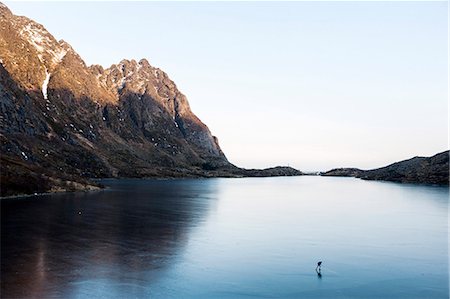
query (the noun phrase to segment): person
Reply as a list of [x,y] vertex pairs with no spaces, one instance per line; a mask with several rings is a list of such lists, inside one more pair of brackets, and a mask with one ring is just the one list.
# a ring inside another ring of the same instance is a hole
[[322,261],[319,261],[317,264],[316,268],[316,272],[319,273],[321,272],[321,269]]

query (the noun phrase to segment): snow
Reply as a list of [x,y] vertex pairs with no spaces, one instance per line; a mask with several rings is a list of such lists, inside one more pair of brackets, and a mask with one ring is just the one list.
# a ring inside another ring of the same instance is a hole
[[63,49],[60,49],[55,52],[54,53],[54,58],[55,58],[54,62],[57,63],[61,62],[63,58],[64,58],[67,53],[67,51]]
[[28,160],[28,158],[26,154],[22,151],[21,153],[23,157],[27,160]]
[[39,51],[37,52],[43,52],[43,50],[42,43],[43,43],[45,39],[43,35],[42,36],[42,31],[38,29],[33,27],[31,23],[29,23],[22,29],[20,33],[24,36],[28,38],[29,42]]
[[37,50],[40,61],[43,62],[43,54],[46,53],[50,55],[52,61],[56,64],[60,62],[64,57],[67,53],[67,51],[59,45],[56,41],[52,40],[51,35],[47,32],[38,27],[32,23],[29,23],[25,26],[24,26],[20,32],[21,35],[29,41],[32,46]]
[[123,77],[119,83],[119,89],[123,89],[125,85],[127,77]]
[[47,101],[48,97],[47,90],[49,81],[50,79],[51,74],[49,73],[48,73],[47,69],[45,69],[46,77],[42,85],[42,93],[44,97],[44,99],[46,99]]
[[122,75],[125,77],[122,77],[118,85],[120,90],[124,88],[127,81],[130,81],[127,79],[129,79],[134,75],[134,71],[130,70],[132,71],[127,72],[129,73],[125,75],[125,73],[123,70]]

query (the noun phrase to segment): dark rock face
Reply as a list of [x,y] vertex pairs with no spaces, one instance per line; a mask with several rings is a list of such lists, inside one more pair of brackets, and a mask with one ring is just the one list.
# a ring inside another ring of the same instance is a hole
[[16,168],[24,174],[29,171],[41,181],[41,185],[50,187],[37,191],[50,191],[55,182],[48,178],[69,178],[64,180],[84,182],[82,178],[109,177],[149,177],[244,176],[248,172],[229,163],[221,149],[216,138],[191,110],[187,99],[177,88],[174,82],[161,70],[150,65],[147,60],[124,60],[106,69],[97,65],[88,67],[72,47],[63,40],[58,41],[41,25],[25,17],[13,15],[6,6],[0,3],[0,133],[2,160],[2,196],[10,193],[7,182],[13,182]]
[[283,176],[296,176],[303,175],[303,173],[298,170],[291,167],[283,167],[279,166],[277,167],[267,168],[262,170],[256,169],[249,169],[244,171],[244,175],[251,177],[262,177]]
[[449,150],[430,157],[416,157],[389,165],[388,166],[372,170],[364,171],[359,177],[363,179],[372,180],[384,180],[407,183],[421,183],[426,184],[449,185]]
[[323,173],[320,174],[323,176],[332,176],[351,177],[359,177],[364,171],[360,169],[356,168],[336,168],[338,169],[333,169]]
[[406,160],[394,163],[385,167],[371,170],[361,170],[353,168],[348,168],[334,169],[321,174],[325,176],[350,176],[368,180],[382,180],[406,183],[416,183],[442,185],[449,185],[449,150],[430,157],[416,157]]

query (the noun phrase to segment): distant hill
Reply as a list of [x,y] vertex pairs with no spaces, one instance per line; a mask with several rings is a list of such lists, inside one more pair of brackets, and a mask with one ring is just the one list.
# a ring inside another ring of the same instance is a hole
[[449,185],[449,150],[430,157],[416,157],[391,164],[387,166],[370,170],[363,170],[355,168],[344,168],[334,169],[320,174],[323,176],[346,176],[355,177],[367,180],[382,180],[406,183],[434,184],[439,185]]
[[320,175],[325,176],[331,176],[350,177],[358,177],[365,171],[357,168],[335,168],[337,169],[333,169],[326,172],[321,173]]

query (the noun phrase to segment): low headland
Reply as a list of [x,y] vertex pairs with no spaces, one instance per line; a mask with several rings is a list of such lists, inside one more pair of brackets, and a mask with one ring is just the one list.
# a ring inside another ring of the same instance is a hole
[[388,165],[384,167],[368,170],[363,170],[356,168],[337,168],[319,174],[322,176],[335,176],[360,178],[366,180],[379,180],[406,183],[426,184],[437,185],[449,185],[449,151],[445,151],[430,157],[415,157]]

